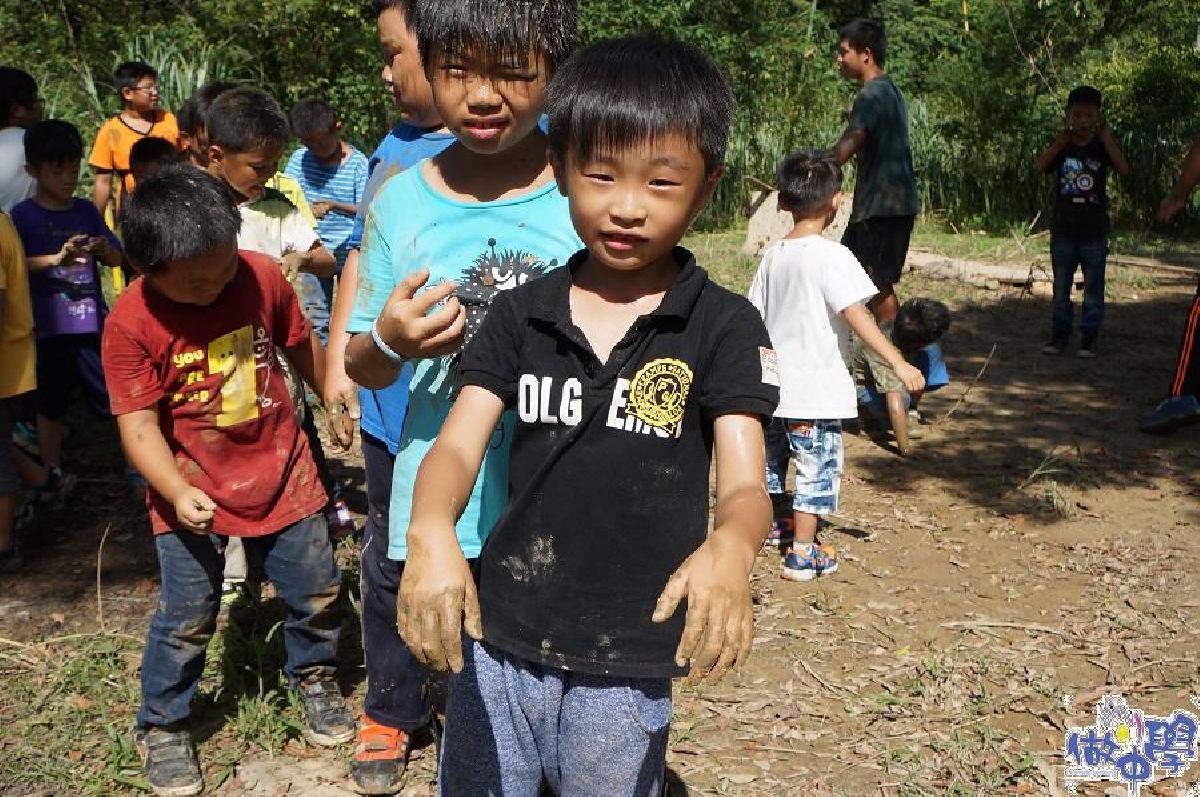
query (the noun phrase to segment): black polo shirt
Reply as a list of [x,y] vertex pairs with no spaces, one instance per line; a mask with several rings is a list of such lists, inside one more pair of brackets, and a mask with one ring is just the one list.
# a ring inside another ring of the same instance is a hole
[[682,269],[657,310],[638,319],[602,364],[570,317],[569,292],[572,276],[588,253],[578,252],[563,269],[499,295],[478,333],[461,357],[461,383],[480,386],[498,395],[518,415],[510,453],[509,502],[481,554],[480,600],[486,641],[519,657],[551,667],[624,677],[672,677],[686,673],[672,661],[684,624],[684,606],[664,625],[650,622],[654,606],[669,577],[706,539],[714,418],[743,412],[769,419],[779,399],[770,341],[760,316],[747,300],[711,282],[688,250],[675,249]]

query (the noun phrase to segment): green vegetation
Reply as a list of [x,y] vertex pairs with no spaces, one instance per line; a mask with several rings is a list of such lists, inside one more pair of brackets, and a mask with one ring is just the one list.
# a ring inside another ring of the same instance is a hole
[[[838,137],[855,88],[839,78],[834,61],[837,26],[858,15],[881,14],[889,29],[888,69],[910,99],[914,153],[926,210],[959,228],[983,229],[1000,234],[1043,227],[1048,181],[1031,173],[1031,159],[1056,131],[1066,93],[1075,84],[1089,82],[1106,92],[1108,116],[1135,168],[1133,178],[1115,181],[1114,211],[1120,225],[1143,230],[1176,171],[1185,144],[1197,131],[1192,119],[1200,101],[1200,69],[1194,4],[1184,0],[1032,0],[1020,3],[1009,0],[732,0],[728,2],[589,0],[583,3],[583,40],[646,29],[672,34],[701,45],[725,66],[739,95],[739,110],[729,157],[729,172],[703,225],[723,228],[742,216],[750,178],[772,182],[775,165],[786,151],[803,146],[830,146]],[[88,0],[0,0],[0,62],[25,67],[40,79],[50,112],[91,132],[118,105],[108,77],[114,65],[136,54],[163,70],[164,104],[174,108],[195,85],[220,77],[263,84],[287,106],[305,95],[324,94],[344,115],[350,140],[370,148],[388,124],[389,102],[378,76],[380,66],[369,3],[364,0],[266,0],[249,6],[234,0],[154,0],[130,5]]]

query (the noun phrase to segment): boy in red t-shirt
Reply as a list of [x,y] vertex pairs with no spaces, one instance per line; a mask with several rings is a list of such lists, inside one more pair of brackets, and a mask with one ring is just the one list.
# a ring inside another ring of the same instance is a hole
[[334,681],[340,619],[337,603],[340,583],[322,510],[327,500],[305,435],[298,426],[280,366],[283,354],[318,395],[322,395],[323,354],[291,288],[272,259],[236,250],[240,214],[226,186],[198,169],[176,166],[146,180],[128,200],[121,214],[127,254],[144,275],[122,294],[106,324],[101,348],[112,408],[129,459],[149,482],[148,503],[161,571],[161,595],[149,631],[142,666],[142,703],[136,722],[149,783],[157,794],[198,794],[204,784],[185,724],[218,614],[224,545],[230,537],[242,537],[248,556],[258,559],[289,609],[284,628],[289,682],[302,693],[311,741],[329,746],[352,739],[356,726]]

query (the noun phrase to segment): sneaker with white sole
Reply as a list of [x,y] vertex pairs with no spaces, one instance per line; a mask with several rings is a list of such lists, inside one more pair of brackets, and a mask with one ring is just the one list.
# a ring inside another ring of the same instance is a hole
[[784,579],[796,581],[807,581],[836,572],[838,565],[836,549],[815,543],[802,543],[793,546],[784,558],[781,575]]
[[357,726],[336,683],[332,680],[324,679],[301,683],[299,690],[306,714],[305,736],[313,743],[322,746],[335,746],[349,741],[355,738]]
[[161,728],[152,728],[144,730],[138,730],[135,735],[135,744],[141,756],[147,780],[154,794],[160,797],[188,797],[199,794],[203,789],[203,778],[189,734],[185,731],[171,731]]

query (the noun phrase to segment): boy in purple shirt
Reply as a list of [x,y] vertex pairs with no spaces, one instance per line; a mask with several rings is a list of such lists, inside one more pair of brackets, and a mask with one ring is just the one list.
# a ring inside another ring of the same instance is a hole
[[81,388],[90,407],[99,417],[109,417],[109,404],[101,362],[99,344],[105,309],[97,263],[119,268],[123,259],[120,245],[90,201],[75,197],[83,154],[83,141],[77,129],[66,121],[50,120],[33,125],[25,134],[26,168],[36,182],[35,196],[14,206],[11,216],[27,255],[37,349],[37,420],[40,455],[53,480],[61,478],[61,451],[66,415],[75,389]]

